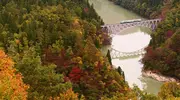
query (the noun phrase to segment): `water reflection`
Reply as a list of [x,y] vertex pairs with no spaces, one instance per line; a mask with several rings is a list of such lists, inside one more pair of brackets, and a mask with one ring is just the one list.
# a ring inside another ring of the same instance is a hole
[[131,52],[139,50],[145,47],[149,44],[151,37],[147,34],[143,32],[139,31],[140,32],[132,32],[131,34],[123,35],[114,35],[112,42],[112,48],[113,48],[122,52]]
[[[125,73],[125,77],[126,81],[128,81],[129,84],[132,88],[133,84],[139,85],[137,86],[142,89],[145,87],[143,87],[143,83],[138,79],[141,78],[141,69],[143,66],[144,65],[140,64],[139,59],[140,61],[141,57],[136,57],[138,58],[127,59],[123,60],[115,59],[112,60],[113,65],[118,66],[120,66],[124,72]],[[138,68],[136,67],[137,65],[138,67]]]
[[[117,67],[120,66],[125,73],[125,78],[128,83],[132,88],[133,84],[137,84],[140,89],[143,89],[148,92],[151,93],[157,94],[159,90],[162,83],[152,79],[151,78],[143,77],[141,72],[143,65],[140,61],[142,58],[142,56],[133,56],[133,57],[114,59],[112,61],[113,65]],[[130,52],[135,51],[147,46],[149,44],[151,37],[146,32],[147,32],[151,33],[150,30],[151,29],[146,29],[138,27],[135,27],[129,30],[123,31],[124,34],[122,35],[114,35],[113,39],[112,40],[112,44],[111,46],[107,46],[103,48],[104,55],[105,54],[106,54],[108,49],[113,48],[123,52]],[[146,31],[144,32],[142,31]]]
[[[134,34],[136,32],[144,32],[144,34],[148,34],[148,35],[152,33],[152,30],[146,27],[139,27],[137,26],[133,27],[127,28],[122,31],[118,33],[115,34],[121,35]],[[112,34],[112,36],[113,36],[113,35]]]
[[[135,51],[147,46],[147,45],[150,41],[151,37],[147,34],[143,32],[140,31],[140,28],[137,29],[139,30],[133,30],[133,29],[129,31],[128,29],[128,32],[132,34],[122,35],[118,35],[113,37],[112,44],[112,48],[116,49],[123,52],[130,52]],[[143,66],[139,61],[143,57],[138,56],[137,57],[126,59],[121,60],[117,59],[113,59],[112,61],[115,66],[121,66],[122,69],[125,73],[126,80],[127,80],[130,86],[133,86],[131,85],[136,84],[142,89],[144,88],[143,83],[139,79],[141,76],[141,70]],[[133,31],[135,32],[132,32]]]

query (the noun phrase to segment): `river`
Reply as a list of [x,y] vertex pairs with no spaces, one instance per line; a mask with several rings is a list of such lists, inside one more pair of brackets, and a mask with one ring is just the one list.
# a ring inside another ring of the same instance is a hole
[[[138,56],[136,57],[124,59],[112,59],[112,61],[113,65],[117,67],[120,66],[125,73],[125,78],[128,83],[131,87],[135,84],[141,89],[143,89],[148,92],[150,93],[157,94],[160,89],[162,82],[159,82],[153,79],[147,77],[143,77],[141,72],[143,65],[140,61],[142,58],[142,56]],[[113,48],[120,51],[125,52],[130,52],[138,50],[143,48],[148,45],[151,39],[150,35],[149,34],[151,33],[150,29],[139,27],[133,27],[121,32],[121,35],[114,35],[112,39],[112,45],[107,47],[104,47],[103,50],[104,53],[107,53],[107,49],[109,48]],[[105,24],[109,24],[118,23],[121,21],[130,19],[145,19],[140,16],[119,6],[114,4],[111,2],[107,0],[89,0],[90,3],[93,4],[96,11],[101,17],[105,23]]]

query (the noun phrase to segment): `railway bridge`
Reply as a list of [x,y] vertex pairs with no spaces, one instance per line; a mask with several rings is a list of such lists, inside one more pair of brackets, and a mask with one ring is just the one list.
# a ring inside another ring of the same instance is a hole
[[[153,19],[149,20],[142,20],[138,21],[134,20],[134,22],[132,19],[132,22],[127,22],[123,21],[124,23],[111,24],[107,24],[100,26],[102,27],[102,31],[106,31],[107,33],[111,35],[111,34],[116,35],[121,35],[121,32],[126,29],[137,26],[151,28],[149,29],[155,30],[155,29],[157,26],[160,21],[161,23],[161,19]],[[143,48],[142,49],[131,52],[122,52],[112,48],[111,48],[110,52],[111,50],[111,58],[113,59],[122,58],[136,56],[142,55],[146,53],[144,50],[144,48],[147,48],[145,47]]]
[[162,20],[160,19],[153,19],[151,20],[147,20],[137,21],[125,23],[121,23],[111,24],[106,24],[101,26],[103,31],[107,31],[109,35],[110,34],[114,34],[117,35],[121,33],[123,30],[133,27],[137,26],[150,28],[151,29],[153,30],[157,27],[158,23]]

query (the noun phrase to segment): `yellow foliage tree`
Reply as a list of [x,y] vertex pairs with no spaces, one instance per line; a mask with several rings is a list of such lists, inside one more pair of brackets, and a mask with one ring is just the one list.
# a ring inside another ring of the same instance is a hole
[[100,57],[101,57],[101,53],[100,52],[93,43],[93,41],[91,37],[88,37],[86,41],[86,44],[84,48],[84,52],[87,57],[86,56],[87,59],[85,60],[92,62],[90,63],[95,63],[93,62],[99,61]]
[[163,100],[180,100],[180,85],[179,84],[174,82],[169,82],[171,83],[167,83],[163,84],[162,88],[161,86],[161,91],[158,93],[159,97]]
[[28,88],[28,86],[23,83],[21,74],[20,73],[16,74],[14,73],[16,72],[14,68],[13,69],[14,63],[1,49],[0,51],[0,100],[26,100],[27,96],[27,92],[26,91]]
[[[72,88],[70,89],[65,92],[60,94],[59,97],[54,98],[50,98],[50,100],[80,100],[78,98],[78,94],[77,94],[73,92]],[[81,100],[83,100],[82,98]]]

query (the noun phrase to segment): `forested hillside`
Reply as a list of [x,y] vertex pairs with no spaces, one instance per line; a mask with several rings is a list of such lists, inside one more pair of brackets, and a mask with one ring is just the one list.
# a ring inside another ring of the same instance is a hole
[[89,5],[88,0],[0,0],[0,99],[5,100],[82,100],[126,100],[130,99],[135,100],[139,99],[144,100],[154,100],[170,98],[172,100],[179,96],[179,92],[175,91],[180,89],[179,85],[175,83],[168,83],[163,86],[162,90],[159,94],[159,97],[153,96],[141,91],[136,87],[132,89],[130,88],[124,78],[121,68],[115,69],[111,66],[110,58],[105,57],[101,54],[100,49],[103,45],[110,43],[110,38],[100,30],[100,25],[104,23],[94,10],[93,6]]
[[177,2],[179,1],[177,0],[109,0],[111,1],[115,2],[114,3],[119,5],[125,8],[135,12],[138,14],[147,18],[154,18],[158,17],[162,18],[164,17],[167,10],[170,10],[168,9],[172,7],[172,5],[173,5]]
[[[86,0],[36,0],[0,0],[0,48],[4,51],[0,51],[0,58],[3,59],[0,63],[0,71],[5,73],[5,74],[0,73],[0,77],[6,76],[6,73],[10,76],[0,79],[0,98],[4,100],[13,100],[14,98],[18,98],[18,100],[23,100],[27,99],[32,100],[46,100],[50,99],[55,100],[77,100],[78,98],[92,100],[103,98],[111,98],[123,94],[124,96],[118,98],[134,98],[136,94],[128,95],[132,91],[128,86],[121,74],[122,72],[113,69],[107,58],[102,56],[99,48],[104,44],[108,44],[108,36],[99,30],[100,26],[103,22]],[[11,71],[11,67],[15,68],[17,72],[23,74],[15,76],[13,71]],[[4,58],[7,57],[4,52],[13,60]],[[15,82],[13,86],[11,81]],[[7,80],[10,84],[6,84]],[[12,89],[8,89],[8,87],[12,87]],[[12,63],[12,62],[14,62],[14,67]],[[10,74],[8,70],[10,70]]]
[[170,9],[166,11],[166,14],[163,20],[159,25],[155,32],[152,35],[152,39],[149,46],[146,50],[147,50],[147,53],[143,59],[144,60],[142,60],[145,65],[144,68],[146,70],[151,70],[157,73],[160,73],[164,75],[174,77],[178,79],[180,79],[180,38],[180,11],[180,2],[175,1],[170,3]]

